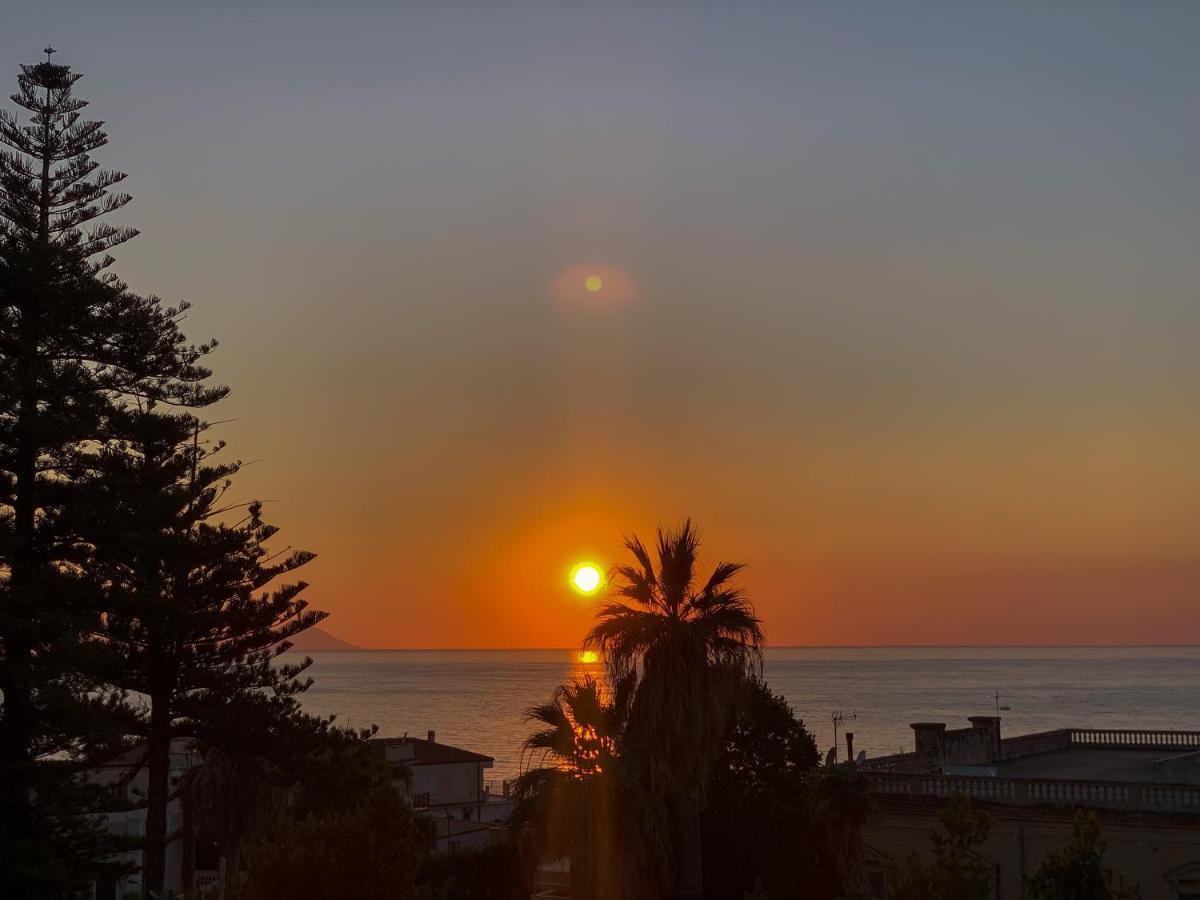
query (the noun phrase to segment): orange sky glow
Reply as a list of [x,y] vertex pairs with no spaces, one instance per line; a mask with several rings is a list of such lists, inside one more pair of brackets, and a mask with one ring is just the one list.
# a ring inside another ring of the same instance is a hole
[[211,365],[233,392],[210,416],[245,468],[230,499],[263,499],[279,541],[319,554],[304,574],[333,634],[366,648],[578,647],[603,593],[580,595],[568,577],[582,560],[606,567],[619,560],[621,536],[692,518],[703,534],[706,567],[727,559],[746,563],[745,584],[774,645],[1200,643],[1200,286],[1196,10],[1187,6],[1115,7],[1088,16],[1036,6],[797,4],[765,15],[720,6],[477,4],[467,17],[446,4],[137,4],[63,2],[6,8],[0,41],[7,82],[50,41],[83,78],[77,89],[112,137],[97,161],[129,173],[123,220],[142,234],[120,249],[114,270],[136,290],[194,304],[184,325],[194,340],[220,339]]

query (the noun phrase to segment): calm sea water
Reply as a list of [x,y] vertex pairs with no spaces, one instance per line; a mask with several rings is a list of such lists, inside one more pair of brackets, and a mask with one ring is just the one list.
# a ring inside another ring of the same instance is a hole
[[[825,750],[833,743],[832,713],[840,709],[849,720],[843,728],[855,731],[855,748],[874,756],[912,749],[912,721],[946,721],[950,727],[965,727],[967,715],[995,715],[997,690],[1005,734],[1012,735],[1069,726],[1200,729],[1200,647],[1112,648],[772,648],[766,653],[765,676],[772,689],[786,697]],[[433,729],[440,741],[495,757],[495,766],[486,777],[497,784],[518,774],[522,765],[520,745],[529,729],[525,710],[548,697],[563,680],[600,667],[577,663],[574,651],[353,651],[312,653],[315,683],[304,698],[309,712],[336,713],[341,724],[380,726],[381,736],[424,735]]]

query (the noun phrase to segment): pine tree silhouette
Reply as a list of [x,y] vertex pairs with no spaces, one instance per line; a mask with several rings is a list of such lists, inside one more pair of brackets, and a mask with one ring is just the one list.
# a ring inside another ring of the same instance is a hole
[[101,446],[118,439],[122,407],[148,401],[200,407],[224,396],[224,389],[205,386],[210,372],[199,363],[212,345],[189,345],[178,326],[187,306],[165,307],[158,298],[137,296],[109,271],[112,250],[136,232],[101,220],[127,203],[129,195],[112,191],[125,175],[100,168],[90,155],[107,142],[101,123],[82,119],[85,102],[72,94],[79,75],[49,59],[22,67],[13,101],[25,115],[0,111],[0,245],[0,693],[0,846],[0,896],[55,895],[88,883],[96,871],[101,841],[74,792],[79,768],[102,747],[96,685],[83,664],[87,641],[103,613],[80,579],[89,562],[89,537],[71,529],[70,510],[96,502],[87,482]]

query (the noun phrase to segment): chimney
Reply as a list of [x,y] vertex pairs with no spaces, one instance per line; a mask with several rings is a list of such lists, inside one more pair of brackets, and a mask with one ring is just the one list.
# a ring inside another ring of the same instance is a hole
[[853,744],[854,740],[854,732],[846,732],[847,758],[849,765],[853,766],[855,760]]
[[915,750],[919,753],[934,753],[939,767],[944,764],[946,723],[913,723],[911,726],[915,733]]
[[968,717],[972,728],[985,734],[987,747],[988,762],[1000,761],[1001,755],[1001,719],[997,716],[974,716]]
[[427,733],[427,740],[430,744],[435,742],[435,731],[431,729]]

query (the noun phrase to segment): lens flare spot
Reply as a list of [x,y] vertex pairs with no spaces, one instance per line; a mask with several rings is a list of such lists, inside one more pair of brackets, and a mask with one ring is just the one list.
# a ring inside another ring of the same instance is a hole
[[570,583],[577,592],[584,595],[592,595],[600,588],[603,582],[603,576],[599,568],[595,564],[585,562],[578,565],[572,570],[570,577]]
[[551,300],[565,308],[583,310],[592,315],[625,308],[639,299],[639,291],[630,273],[615,266],[595,261],[586,261],[560,270],[550,282],[548,292]]

